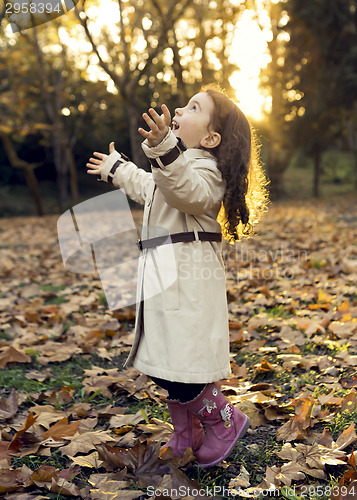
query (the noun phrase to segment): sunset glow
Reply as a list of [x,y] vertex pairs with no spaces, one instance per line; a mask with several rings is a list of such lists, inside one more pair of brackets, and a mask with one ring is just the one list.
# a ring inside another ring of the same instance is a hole
[[270,39],[271,33],[268,27],[268,20],[264,19],[266,25],[261,29],[258,24],[253,18],[254,12],[246,9],[236,27],[231,53],[229,61],[237,65],[238,69],[231,75],[230,80],[232,87],[236,90],[237,102],[241,108],[249,117],[258,121],[263,118],[263,109],[268,110],[270,102],[269,96],[264,95],[262,91],[259,87],[261,69],[265,68],[270,62],[270,57],[267,43]]

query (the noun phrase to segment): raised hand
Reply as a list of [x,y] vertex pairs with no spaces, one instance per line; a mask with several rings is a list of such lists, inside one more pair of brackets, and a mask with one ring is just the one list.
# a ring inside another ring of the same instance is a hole
[[[92,154],[98,158],[91,158],[89,159],[89,163],[86,164],[86,167],[90,170],[87,170],[87,173],[92,174],[100,175],[102,166],[108,157],[109,156],[103,153],[95,152]],[[109,143],[109,153],[112,153],[115,149],[114,142]]]
[[171,123],[171,116],[167,107],[164,103],[161,108],[164,114],[160,115],[152,108],[148,109],[151,117],[146,113],[142,115],[147,124],[150,128],[150,132],[140,127],[138,130],[141,135],[146,138],[150,147],[153,147],[157,145],[163,140],[167,133]]

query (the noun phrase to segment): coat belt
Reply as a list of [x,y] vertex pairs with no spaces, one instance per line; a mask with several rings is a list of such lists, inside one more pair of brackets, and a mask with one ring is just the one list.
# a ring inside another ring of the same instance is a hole
[[204,232],[200,231],[196,232],[192,231],[193,232],[187,232],[175,233],[167,235],[144,240],[138,240],[137,245],[140,251],[147,249],[162,245],[180,242],[192,242],[197,239],[201,241],[212,241],[219,242],[223,239],[221,233],[211,232]]

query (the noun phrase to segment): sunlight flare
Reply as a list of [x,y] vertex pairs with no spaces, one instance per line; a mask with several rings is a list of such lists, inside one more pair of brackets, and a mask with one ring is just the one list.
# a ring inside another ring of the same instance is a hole
[[267,97],[259,87],[260,83],[260,74],[262,69],[267,67],[271,59],[268,50],[268,43],[271,39],[271,32],[266,17],[262,17],[263,30],[254,19],[255,13],[246,9],[237,25],[235,30],[229,62],[235,64],[239,69],[232,74],[230,78],[230,83],[236,91],[237,101],[242,110],[249,117],[255,120],[259,121],[263,119],[263,110],[268,107]]

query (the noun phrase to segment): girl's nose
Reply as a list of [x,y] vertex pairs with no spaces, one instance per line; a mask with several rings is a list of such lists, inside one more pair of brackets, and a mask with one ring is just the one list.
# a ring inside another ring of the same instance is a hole
[[175,110],[175,114],[180,115],[182,114],[182,108],[176,108]]

